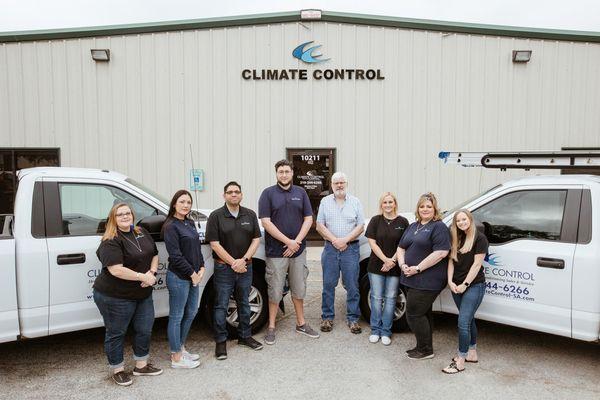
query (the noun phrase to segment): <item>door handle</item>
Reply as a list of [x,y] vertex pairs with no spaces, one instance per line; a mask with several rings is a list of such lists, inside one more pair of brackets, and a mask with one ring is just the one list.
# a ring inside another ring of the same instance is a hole
[[565,265],[564,261],[565,260],[552,258],[538,257],[537,260],[537,266],[547,268],[560,269],[564,269]]
[[86,262],[86,257],[84,253],[77,253],[75,254],[68,254],[58,255],[57,258],[57,264],[60,265],[78,264],[82,264]]

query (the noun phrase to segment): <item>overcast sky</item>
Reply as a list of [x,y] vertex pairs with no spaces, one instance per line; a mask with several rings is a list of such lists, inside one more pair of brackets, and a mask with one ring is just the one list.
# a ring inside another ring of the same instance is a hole
[[314,8],[331,11],[394,16],[400,17],[515,26],[600,32],[600,0],[388,0],[384,1],[352,0],[276,0],[97,0],[0,0],[0,32],[124,24],[268,13]]

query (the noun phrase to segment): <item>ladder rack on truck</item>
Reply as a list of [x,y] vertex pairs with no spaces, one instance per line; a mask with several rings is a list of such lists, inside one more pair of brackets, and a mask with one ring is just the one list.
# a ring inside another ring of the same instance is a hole
[[442,151],[437,156],[446,163],[455,164],[467,167],[473,167],[498,168],[502,170],[511,169],[600,169],[600,151],[562,151],[546,152],[542,151],[534,152],[448,152]]

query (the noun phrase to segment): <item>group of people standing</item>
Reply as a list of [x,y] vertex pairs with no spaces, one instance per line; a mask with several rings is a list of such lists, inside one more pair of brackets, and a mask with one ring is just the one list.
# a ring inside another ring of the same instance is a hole
[[[416,347],[406,352],[410,359],[433,358],[431,306],[438,294],[448,285],[459,310],[459,346],[457,355],[443,371],[449,373],[463,372],[465,362],[477,362],[475,314],[485,291],[482,263],[487,250],[487,240],[476,230],[471,214],[465,209],[456,213],[450,231],[442,221],[435,196],[429,192],[419,197],[413,225],[397,213],[397,198],[388,191],[379,200],[380,213],[370,220],[365,233],[372,250],[368,266],[371,312],[369,342],[390,345],[398,289],[401,284],[407,291],[406,319],[416,338]],[[214,260],[213,285],[215,289],[213,322],[215,342],[215,356],[219,361],[227,358],[227,312],[231,295],[236,299],[238,314],[238,344],[254,350],[261,350],[264,346],[251,335],[249,298],[253,277],[252,259],[259,245],[260,237],[259,217],[265,231],[266,273],[269,302],[269,321],[264,342],[272,346],[276,341],[276,317],[287,279],[296,316],[296,332],[316,339],[321,335],[305,321],[304,308],[308,270],[306,260],[306,236],[313,222],[312,208],[306,190],[292,184],[293,166],[288,160],[275,163],[276,184],[265,189],[259,198],[258,219],[255,212],[240,205],[243,198],[241,185],[234,181],[227,183],[223,190],[224,206],[210,213],[204,239],[210,243]],[[164,371],[147,362],[154,315],[152,292],[158,268],[158,251],[149,233],[142,228],[134,226],[135,216],[128,203],[117,203],[110,209],[105,232],[96,254],[104,267],[94,284],[94,300],[103,318],[106,329],[104,346],[114,382],[125,387],[132,383],[131,375],[124,370],[123,349],[125,335],[129,327],[133,329],[134,376],[158,376]],[[365,227],[361,201],[347,193],[348,180],[345,174],[336,171],[331,180],[332,194],[322,199],[316,219],[317,232],[326,240],[321,258],[323,275],[321,332],[333,330],[335,289],[341,277],[347,293],[346,314],[348,329],[355,334],[360,334],[359,249],[358,239]],[[192,196],[187,190],[180,190],[173,196],[162,232],[169,258],[166,281],[169,294],[169,319],[167,329],[172,368],[197,368],[201,356],[187,350],[185,342],[199,307],[199,286],[205,272],[200,240],[194,222],[187,217],[192,209]]]

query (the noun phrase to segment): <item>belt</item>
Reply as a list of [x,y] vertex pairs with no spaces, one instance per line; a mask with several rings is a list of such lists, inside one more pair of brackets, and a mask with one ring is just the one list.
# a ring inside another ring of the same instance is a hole
[[[359,240],[355,240],[348,242],[347,245],[355,244],[359,242]],[[332,243],[328,240],[324,240],[327,242]]]

